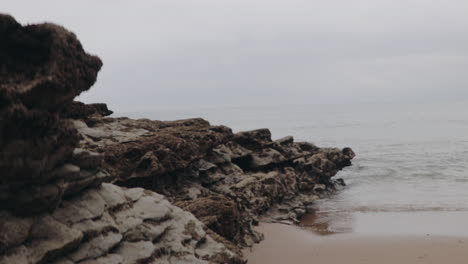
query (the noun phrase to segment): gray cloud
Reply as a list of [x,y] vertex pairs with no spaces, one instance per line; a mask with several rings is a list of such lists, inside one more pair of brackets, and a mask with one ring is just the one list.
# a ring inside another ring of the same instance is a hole
[[41,1],[3,0],[2,12],[10,13],[23,23],[50,21],[63,25],[77,34],[87,50],[100,56],[105,64],[95,88],[80,97],[87,102],[108,102],[113,109],[130,110],[145,110],[164,107],[294,103],[320,103],[407,100],[444,100],[468,98],[468,15],[468,2],[455,0],[438,1],[418,0],[388,0],[268,1],[252,0],[248,1],[190,0],[128,1],[91,0],[73,1],[45,0]]

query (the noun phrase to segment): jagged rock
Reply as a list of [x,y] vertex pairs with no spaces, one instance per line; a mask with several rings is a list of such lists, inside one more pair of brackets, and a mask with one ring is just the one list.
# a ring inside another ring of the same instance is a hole
[[263,128],[265,129],[259,129],[255,130],[236,133],[234,136],[233,141],[248,149],[253,150],[260,149],[265,146],[270,144],[272,142],[271,137],[271,133],[269,129]]
[[98,58],[85,53],[81,45],[74,34],[59,26],[49,24],[22,26],[15,21],[10,15],[0,15],[0,59],[1,63],[0,68],[0,115],[0,168],[1,182],[8,183],[27,181],[39,177],[43,172],[51,169],[62,160],[67,158],[77,143],[78,139],[74,128],[66,121],[59,119],[55,111],[91,86],[95,82],[97,74],[102,64]]
[[76,119],[81,119],[86,120],[89,118],[101,117],[106,116],[113,114],[113,111],[109,110],[106,104],[102,103],[90,104],[85,104],[81,102],[75,101],[69,104],[68,103],[60,113],[61,117],[65,118]]
[[257,152],[252,153],[252,157],[251,164],[252,169],[260,169],[264,167],[273,165],[281,163],[285,161],[286,160],[284,156],[281,153],[274,149],[270,148],[264,148]]
[[[330,179],[341,169],[350,165],[355,153],[350,149],[321,149],[310,143],[296,142],[290,137],[272,141],[270,130],[262,129],[233,134],[230,128],[223,126],[212,126],[201,118],[175,121],[154,121],[146,119],[111,118],[103,117],[111,113],[104,104],[85,105],[71,100],[92,85],[102,64],[99,58],[86,54],[74,34],[57,25],[48,24],[21,26],[10,16],[0,15],[0,141],[0,264],[13,263],[91,264],[112,263],[211,263],[241,264],[246,262],[241,258],[240,246],[250,246],[262,239],[262,235],[252,230],[261,218],[295,222],[304,213],[309,204],[342,182]],[[153,191],[162,192],[166,197]]]
[[148,261],[152,256],[155,250],[153,243],[150,241],[139,241],[135,242],[123,242],[119,247],[116,252],[118,254],[123,257],[123,264],[140,263],[144,261]]
[[96,172],[92,172],[84,170],[80,170],[79,178],[66,181],[63,184],[63,196],[66,197],[73,195],[80,192],[85,189],[90,187],[99,186],[102,182],[110,180],[111,176],[107,172],[103,170],[99,170]]
[[72,102],[73,98],[92,86],[102,65],[100,59],[85,52],[74,34],[59,26],[52,24],[45,24],[21,26],[11,16],[0,14],[0,75],[0,193],[0,209],[12,209],[22,214],[32,214],[53,209],[60,201],[64,192],[62,175],[68,173],[76,175],[76,171],[64,169],[62,165],[70,160],[73,149],[77,146],[79,138],[76,129],[69,121],[61,119],[58,113],[62,106]]
[[81,169],[77,166],[73,164],[67,163],[62,166],[55,169],[48,174],[46,174],[50,177],[45,179],[46,180],[59,179],[64,179],[73,180],[79,178]]
[[[201,158],[212,148],[225,142],[232,134],[230,129],[222,126],[216,127],[212,127],[206,122],[201,123],[196,120],[188,120],[181,122],[164,124],[152,131],[147,130],[144,136],[140,137],[136,140],[131,140],[134,135],[120,144],[112,143],[104,145],[95,145],[95,149],[105,152],[106,169],[123,181],[133,178],[138,178],[168,174],[169,173],[181,169],[187,168],[191,162],[195,161]],[[97,124],[93,129],[100,130],[106,130],[107,129],[100,126],[108,127],[115,126],[114,131],[118,131],[118,120],[113,119],[101,124]],[[91,144],[97,141],[88,141],[84,144]],[[135,124],[139,121],[133,121]]]
[[[105,155],[104,166],[114,174],[119,176],[118,184],[129,187],[141,187],[162,192],[179,206],[191,212],[216,234],[221,236],[215,239],[229,245],[250,245],[262,238],[251,227],[258,222],[258,216],[266,213],[270,210],[275,211],[275,205],[284,204],[288,210],[279,210],[277,215],[271,218],[295,221],[303,214],[309,203],[334,188],[330,178],[344,167],[349,165],[354,153],[349,149],[321,149],[309,143],[300,142],[296,143],[291,136],[273,142],[269,130],[263,129],[232,134],[225,127],[213,127],[199,119],[170,122],[108,118],[99,118],[89,122],[97,133],[105,131],[108,136],[96,139],[87,136],[84,130],[81,148],[94,150]],[[127,134],[130,130],[139,132]],[[187,146],[194,149],[188,151]],[[181,150],[175,155],[175,150]],[[321,189],[324,184],[326,190]],[[129,218],[128,223],[134,221]]]
[[[114,185],[109,184],[105,184],[101,186],[100,196],[105,200],[105,201],[110,210],[111,209],[117,208],[125,204],[129,198],[132,195],[129,195],[130,192],[123,193],[120,188]],[[130,198],[133,202],[134,201],[140,198],[134,199]]]
[[[5,218],[0,226],[0,230],[6,231],[0,235],[3,255],[0,254],[0,263],[107,263],[136,263],[141,260],[147,263],[157,263],[169,257],[192,259],[201,263],[242,263],[241,259],[223,245],[210,238],[203,229],[203,225],[191,214],[172,205],[160,195],[143,189],[126,189],[110,184],[103,184],[101,188],[88,190],[78,197],[64,201],[55,211],[52,215],[46,214],[35,217],[25,217],[13,219],[4,212],[0,212]],[[12,230],[4,230],[10,226]]]
[[2,41],[0,45],[0,59],[2,63],[0,67],[0,97],[11,104],[20,103],[29,108],[37,108],[51,110],[59,109],[63,104],[71,103],[74,97],[87,90],[94,84],[102,64],[99,58],[85,53],[80,43],[74,34],[60,26],[47,23],[43,24],[22,26],[9,15],[0,15],[0,34]]
[[27,240],[28,242],[23,245],[13,248],[6,252],[6,254],[0,257],[0,263],[3,264],[16,263],[20,264],[39,263],[49,263],[57,257],[65,254],[78,246],[82,238],[82,233],[67,226],[47,215],[35,220]]
[[73,262],[79,262],[85,260],[91,259],[95,259],[108,254],[108,252],[122,240],[122,234],[117,233],[113,232],[107,232],[109,233],[99,235],[99,236],[93,238],[77,250],[71,253],[68,258]]
[[73,152],[73,162],[81,168],[84,169],[95,169],[100,167],[104,158],[103,155],[98,153],[92,152],[76,148]]
[[105,131],[93,129],[88,127],[88,126],[84,121],[80,120],[74,120],[73,123],[75,127],[79,132],[82,137],[86,138],[90,138],[94,140],[101,140],[101,139],[110,137],[110,134],[105,132]]
[[251,208],[255,210],[257,214],[261,214],[265,212],[276,203],[278,203],[282,200],[288,198],[293,198],[296,192],[297,185],[296,184],[296,175],[293,168],[285,168],[285,172],[281,173],[274,171],[266,173],[257,173],[250,175],[230,188],[235,191],[239,198],[243,199],[249,206]]
[[251,158],[250,155],[253,152],[244,148],[235,142],[230,141],[225,144],[222,144],[213,148],[208,154],[206,158],[209,161],[216,164],[220,164],[224,163],[235,162],[235,161],[246,157]]
[[244,230],[243,229],[241,215],[235,201],[225,196],[219,195],[212,196],[204,197],[188,201],[183,201],[177,202],[174,204],[192,213],[209,228],[218,234],[230,241],[239,241],[241,240],[240,236]]
[[294,144],[294,138],[291,136],[288,136],[281,138],[274,141],[276,143],[280,145],[285,145],[287,146],[292,144],[293,142]]

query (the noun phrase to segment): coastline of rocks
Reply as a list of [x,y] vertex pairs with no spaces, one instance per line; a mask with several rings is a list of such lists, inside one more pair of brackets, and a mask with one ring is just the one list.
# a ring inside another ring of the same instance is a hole
[[345,183],[341,180],[331,179],[343,168],[350,165],[355,154],[351,149],[321,148],[306,142],[295,142],[291,136],[272,141],[270,130],[264,129],[235,133],[226,126],[214,126],[202,119],[162,121],[108,117],[113,112],[104,104],[86,104],[72,101],[75,97],[92,87],[103,64],[98,57],[87,54],[74,34],[55,24],[20,25],[9,15],[0,16],[0,74],[0,263],[58,263],[62,264],[83,263],[87,264],[114,263],[245,263],[240,249],[261,241],[263,236],[252,229],[261,221],[296,223],[311,203]]

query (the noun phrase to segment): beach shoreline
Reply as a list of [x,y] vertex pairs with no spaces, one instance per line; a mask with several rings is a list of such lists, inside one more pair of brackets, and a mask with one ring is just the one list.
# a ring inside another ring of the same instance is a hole
[[[309,226],[304,227],[273,223],[261,223],[256,230],[265,234],[265,240],[251,248],[243,251],[249,263],[262,264],[288,263],[301,264],[311,263],[318,264],[345,263],[349,264],[366,263],[378,263],[383,264],[398,263],[403,264],[426,263],[465,263],[468,256],[468,233],[464,230],[460,230],[462,223],[468,221],[468,212],[426,212],[420,213],[411,212],[397,213],[369,213],[352,218],[351,225],[360,227],[355,230],[351,227],[341,232],[323,232],[326,227],[322,221],[318,223],[322,228],[321,233],[313,229],[308,221]],[[414,223],[426,219],[419,226]],[[457,219],[457,221],[446,222],[447,219]],[[401,225],[405,220],[408,225]],[[461,232],[456,233],[457,229]]]

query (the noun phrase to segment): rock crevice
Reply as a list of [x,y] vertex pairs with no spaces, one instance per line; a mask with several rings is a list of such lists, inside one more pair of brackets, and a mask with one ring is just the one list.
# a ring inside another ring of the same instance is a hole
[[219,263],[238,264],[243,263],[241,248],[260,241],[263,237],[252,228],[260,221],[280,221],[294,223],[306,210],[308,205],[321,196],[334,190],[342,181],[331,179],[343,168],[350,165],[355,153],[350,149],[319,148],[310,143],[296,142],[291,136],[272,141],[270,131],[266,129],[235,133],[228,127],[211,125],[203,119],[164,121],[106,117],[112,113],[105,104],[86,105],[72,100],[92,86],[102,65],[98,57],[87,54],[74,34],[62,27],[50,23],[22,26],[10,16],[0,14],[0,159],[0,264],[15,263],[91,264],[162,263]]

